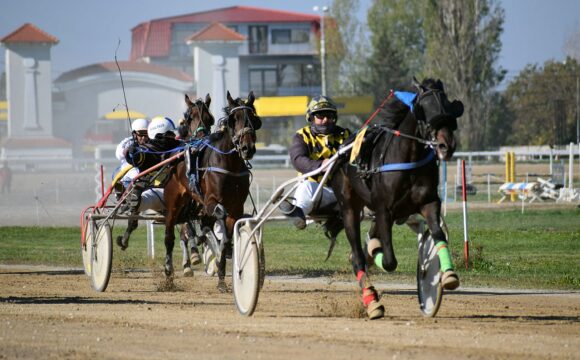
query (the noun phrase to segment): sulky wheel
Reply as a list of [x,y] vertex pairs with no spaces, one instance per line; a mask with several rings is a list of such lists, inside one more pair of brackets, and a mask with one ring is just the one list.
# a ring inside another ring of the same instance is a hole
[[260,279],[259,258],[260,256],[256,239],[256,235],[250,236],[252,228],[247,224],[240,227],[238,232],[234,234],[233,265],[233,289],[236,306],[241,315],[248,316],[252,315],[256,306],[260,288]]
[[419,242],[417,272],[417,284],[420,309],[423,315],[427,317],[434,317],[438,311],[442,301],[443,291],[440,281],[441,276],[439,259],[434,241],[428,229],[419,236]]
[[83,264],[84,271],[87,276],[91,277],[91,256],[94,233],[95,224],[92,220],[85,221],[85,227],[83,233],[83,241],[81,241],[81,252]]
[[111,275],[112,257],[112,238],[111,229],[108,223],[105,222],[99,226],[94,226],[95,235],[94,235],[93,239],[91,259],[91,274],[92,286],[95,291],[102,292],[106,289]]

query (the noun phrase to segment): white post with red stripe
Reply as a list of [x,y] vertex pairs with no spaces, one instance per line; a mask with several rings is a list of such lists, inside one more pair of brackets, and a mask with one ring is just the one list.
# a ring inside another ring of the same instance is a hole
[[101,197],[103,197],[105,192],[104,183],[104,167],[101,163],[100,168],[100,177],[101,193]]
[[467,223],[468,225],[467,214],[467,198],[466,183],[465,164],[465,160],[462,160],[461,163],[462,190],[463,210],[463,216],[464,238],[464,260],[466,269],[468,269],[469,259],[469,249],[468,230]]

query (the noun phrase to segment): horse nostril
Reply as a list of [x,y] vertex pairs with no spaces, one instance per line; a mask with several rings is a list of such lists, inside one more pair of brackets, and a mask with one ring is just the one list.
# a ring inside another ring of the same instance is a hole
[[446,144],[444,144],[440,143],[439,145],[438,143],[438,149],[441,151],[447,151],[448,148]]

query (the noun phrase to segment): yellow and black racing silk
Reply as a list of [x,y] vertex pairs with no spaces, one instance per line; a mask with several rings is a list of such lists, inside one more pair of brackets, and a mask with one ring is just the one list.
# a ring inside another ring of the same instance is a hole
[[[299,130],[297,132],[303,139],[309,150],[309,155],[310,159],[314,160],[327,159],[333,156],[337,152],[339,147],[350,135],[350,131],[347,129],[343,129],[339,132],[327,135],[323,134],[313,134],[309,125]],[[314,177],[309,177],[308,180],[318,182],[322,181],[323,173]],[[300,172],[299,175],[303,175]]]

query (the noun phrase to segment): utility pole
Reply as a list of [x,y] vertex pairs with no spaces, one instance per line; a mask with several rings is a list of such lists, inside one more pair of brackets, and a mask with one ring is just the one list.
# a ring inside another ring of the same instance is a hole
[[580,146],[580,118],[578,102],[578,88],[580,87],[579,82],[580,78],[576,75],[576,144]]
[[318,7],[320,6],[314,6],[313,9],[316,12],[321,12],[321,36],[320,40],[321,72],[321,87],[322,95],[326,96],[327,91],[326,80],[326,57],[325,34],[325,25],[324,27],[326,13],[330,10],[327,6]]

